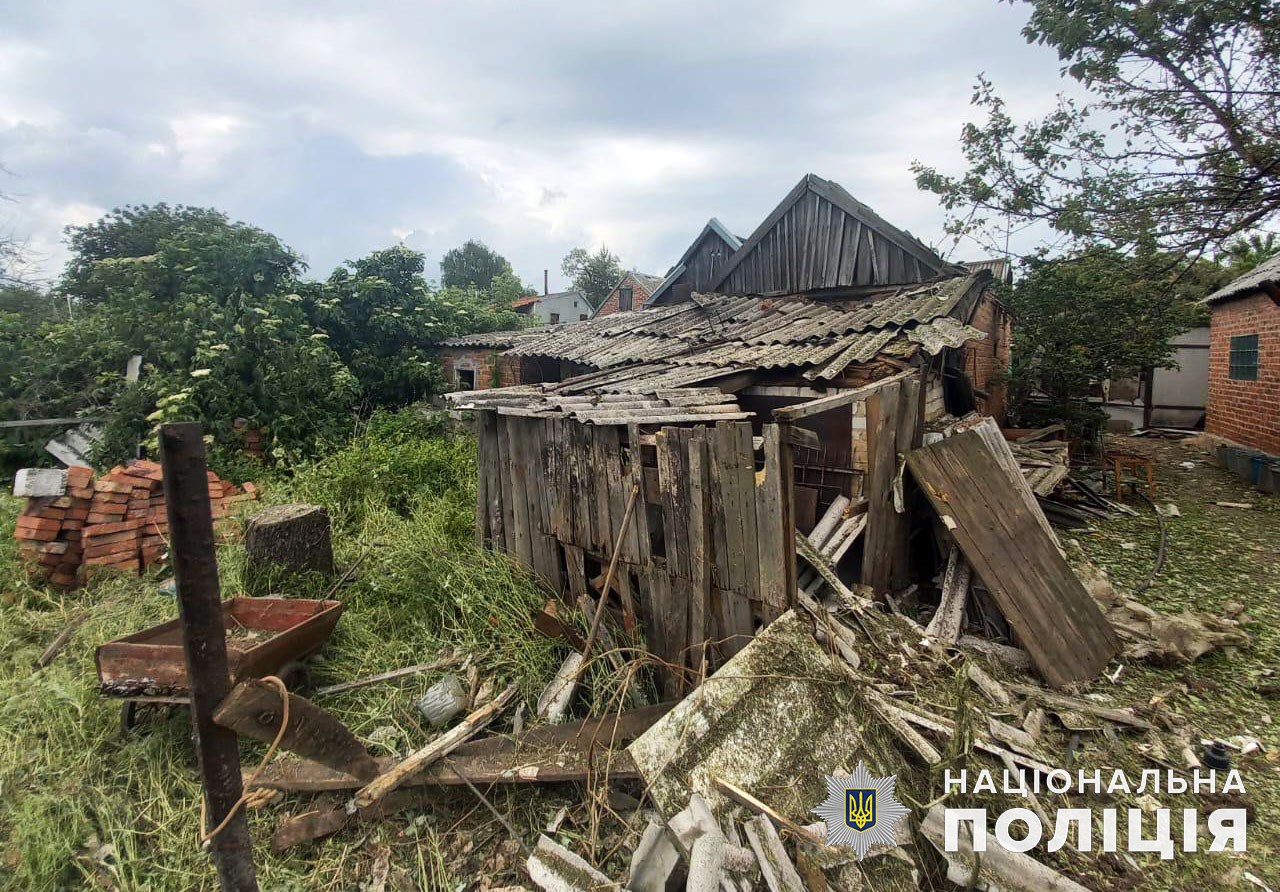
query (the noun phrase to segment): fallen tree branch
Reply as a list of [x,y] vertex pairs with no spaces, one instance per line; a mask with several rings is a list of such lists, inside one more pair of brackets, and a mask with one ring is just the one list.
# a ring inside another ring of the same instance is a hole
[[477,733],[490,722],[515,699],[519,689],[513,684],[493,700],[471,713],[459,724],[400,762],[396,766],[380,775],[356,793],[347,811],[370,807],[395,789],[413,774],[445,755]]

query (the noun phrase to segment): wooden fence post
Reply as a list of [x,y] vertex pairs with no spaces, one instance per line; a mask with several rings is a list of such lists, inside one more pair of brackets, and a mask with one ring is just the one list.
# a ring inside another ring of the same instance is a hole
[[[191,697],[191,709],[209,828],[217,826],[242,796],[243,787],[236,733],[213,722],[213,712],[231,691],[218,577],[202,427],[195,423],[162,424],[159,439],[182,635]],[[211,850],[223,892],[257,892],[258,888],[247,821],[242,809],[211,842]]]

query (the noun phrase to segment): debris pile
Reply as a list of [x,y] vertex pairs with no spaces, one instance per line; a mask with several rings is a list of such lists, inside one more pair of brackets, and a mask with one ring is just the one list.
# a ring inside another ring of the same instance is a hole
[[[72,590],[105,568],[136,573],[165,558],[168,546],[168,524],[161,466],[154,461],[138,460],[116,467],[95,479],[92,468],[76,466],[63,470],[20,471],[13,494],[27,497],[15,529],[22,557],[37,568],[53,586]],[[251,482],[239,487],[209,471],[208,478],[211,508],[215,521],[230,515],[236,503],[257,498],[257,489]]]

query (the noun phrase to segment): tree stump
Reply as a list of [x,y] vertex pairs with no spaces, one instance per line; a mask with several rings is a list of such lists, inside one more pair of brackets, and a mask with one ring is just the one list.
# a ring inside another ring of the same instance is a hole
[[303,504],[290,504],[270,507],[253,517],[248,524],[244,541],[248,570],[258,572],[270,570],[273,566],[296,572],[317,571],[330,576],[334,573],[330,518],[324,506]]

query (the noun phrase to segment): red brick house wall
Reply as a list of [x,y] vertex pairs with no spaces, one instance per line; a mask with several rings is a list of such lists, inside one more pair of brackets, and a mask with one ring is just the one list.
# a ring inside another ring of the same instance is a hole
[[630,273],[628,273],[615,289],[608,295],[596,311],[594,316],[603,316],[618,313],[621,289],[628,286],[633,289],[632,309],[641,309],[647,302],[651,294],[661,283],[660,279],[655,282],[651,288],[640,279]]
[[440,350],[440,361],[448,390],[459,389],[461,378],[458,372],[469,371],[474,372],[475,390],[511,386],[521,383],[521,358],[502,356],[499,350],[488,347],[445,347]]
[[987,392],[988,396],[982,403],[982,410],[999,421],[1003,421],[1006,407],[1006,388],[1000,374],[1008,369],[1011,353],[1012,317],[1005,307],[988,292],[981,299],[968,324],[987,333],[987,338],[966,344],[963,366],[976,389]]
[[[1267,295],[1260,293],[1212,305],[1210,333],[1209,386],[1206,423],[1206,432],[1273,454],[1280,455],[1280,307]],[[1258,334],[1258,381],[1231,380],[1229,374],[1230,341],[1233,336]]]

